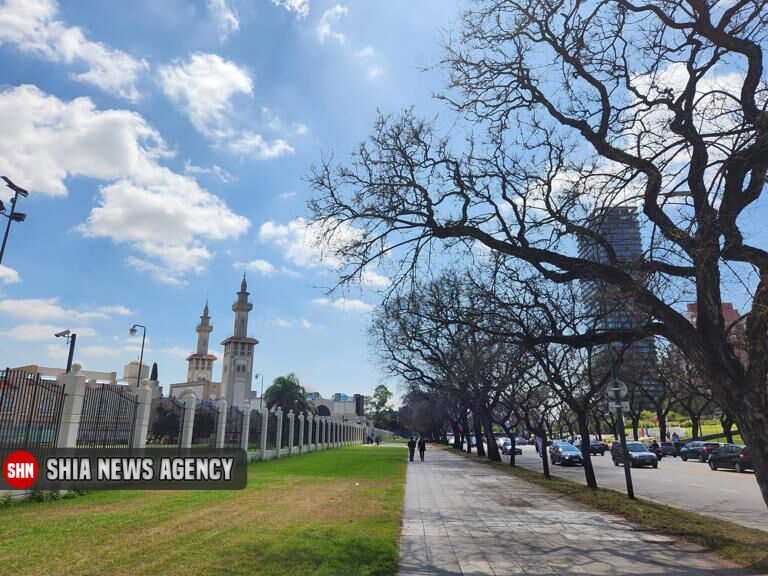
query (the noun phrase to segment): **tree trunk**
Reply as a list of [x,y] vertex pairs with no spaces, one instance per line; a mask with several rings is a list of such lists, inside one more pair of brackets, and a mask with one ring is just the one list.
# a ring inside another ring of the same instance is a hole
[[639,418],[631,417],[632,429],[634,441],[638,441],[639,439],[638,427],[639,425]]
[[740,433],[745,443],[748,447],[755,472],[756,479],[761,491],[764,501],[768,506],[768,443],[764,441],[768,435],[768,406],[766,406],[766,397],[754,385],[748,392],[733,400],[735,406],[729,406],[731,414],[738,414],[736,421]]
[[699,430],[700,428],[699,419],[696,415],[691,417],[692,431],[692,437],[695,441],[699,436]]
[[732,430],[733,426],[733,420],[724,413],[720,418],[721,425],[727,442],[729,443],[733,443],[733,434]]
[[501,461],[501,459],[495,437],[493,433],[492,420],[486,409],[482,411],[483,417],[483,426],[486,432],[488,458],[492,461]]
[[600,418],[598,417],[597,417],[594,419],[595,423],[595,429],[597,438],[602,441],[602,434]]
[[479,456],[486,456],[483,440],[482,429],[480,418],[476,411],[473,414],[473,420],[474,432],[476,440],[476,454]]
[[581,438],[581,450],[586,481],[589,488],[593,489],[597,489],[597,481],[591,459],[589,427],[588,420],[588,414],[577,412],[579,431]]
[[667,441],[667,436],[666,413],[662,410],[657,410],[658,425],[659,429],[660,441]]
[[547,444],[547,435],[546,430],[542,430],[542,441],[541,456],[543,460],[543,471],[545,478],[549,479],[550,477]]
[[462,440],[466,445],[466,451],[471,454],[471,433],[469,427],[468,420],[465,415],[462,419],[463,425],[463,429]]

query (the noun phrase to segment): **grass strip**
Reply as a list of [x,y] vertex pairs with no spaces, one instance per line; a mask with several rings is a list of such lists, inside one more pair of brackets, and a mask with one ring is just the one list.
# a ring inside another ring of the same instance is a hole
[[355,446],[251,464],[248,469],[248,486],[241,491],[93,491],[77,499],[22,503],[0,509],[0,575],[77,574],[123,576],[142,574],[185,575],[282,575],[286,574],[388,576],[396,574],[406,463],[403,448]]
[[562,494],[577,502],[598,510],[614,514],[662,533],[696,543],[729,560],[756,570],[768,570],[768,533],[724,520],[718,520],[688,511],[640,498],[631,500],[624,494],[615,490],[603,488],[593,490],[579,483],[556,476],[547,479],[542,473],[518,466],[512,467],[502,462],[493,462],[464,451],[452,450],[479,463],[493,467],[506,473]]

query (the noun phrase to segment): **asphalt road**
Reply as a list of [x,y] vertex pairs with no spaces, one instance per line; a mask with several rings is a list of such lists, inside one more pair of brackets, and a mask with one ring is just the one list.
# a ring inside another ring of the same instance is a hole
[[[679,458],[664,457],[657,468],[632,468],[633,485],[637,496],[721,519],[727,519],[740,524],[768,531],[768,509],[762,498],[754,474],[750,472],[739,474],[729,470],[711,471],[708,465],[693,461],[684,462]],[[605,456],[593,456],[592,460],[599,486],[626,492],[626,486],[623,467],[613,465],[610,454],[606,452]],[[533,446],[523,446],[523,455],[516,456],[516,464],[541,471],[542,463]],[[579,466],[567,467],[557,465],[549,467],[552,474],[585,483],[583,468]]]

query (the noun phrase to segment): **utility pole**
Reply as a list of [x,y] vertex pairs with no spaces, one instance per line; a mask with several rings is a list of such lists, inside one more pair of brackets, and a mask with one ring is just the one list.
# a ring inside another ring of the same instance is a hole
[[14,196],[10,199],[11,205],[10,213],[6,213],[6,209],[2,201],[0,201],[0,213],[8,219],[8,221],[0,249],[0,265],[2,262],[12,222],[24,222],[27,216],[25,213],[16,211],[16,206],[19,196],[28,197],[28,191],[16,185],[6,176],[2,176],[2,180],[5,180],[7,187],[14,191]]

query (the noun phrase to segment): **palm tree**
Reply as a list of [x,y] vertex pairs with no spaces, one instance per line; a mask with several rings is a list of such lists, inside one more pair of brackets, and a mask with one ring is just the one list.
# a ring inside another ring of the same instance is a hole
[[295,414],[305,411],[314,412],[314,405],[307,399],[307,395],[305,390],[298,378],[293,372],[285,376],[281,376],[275,379],[272,384],[264,393],[264,399],[269,410],[276,406],[281,407],[286,414],[289,410],[293,410]]

